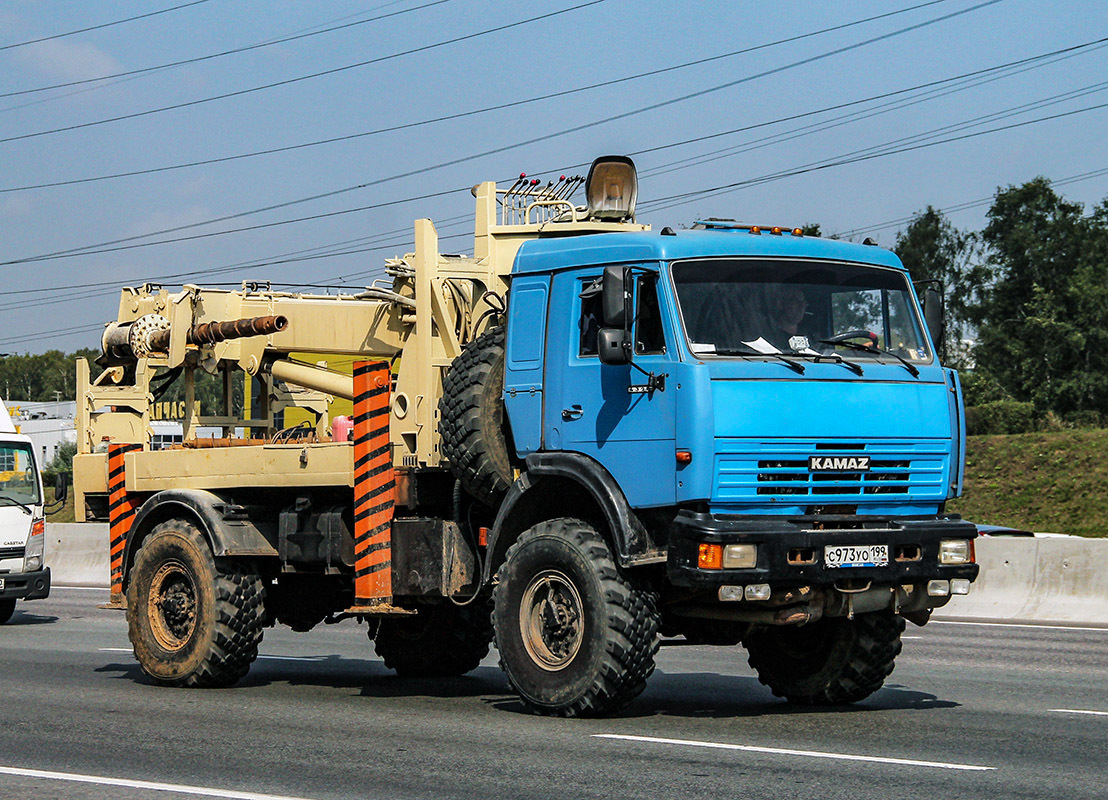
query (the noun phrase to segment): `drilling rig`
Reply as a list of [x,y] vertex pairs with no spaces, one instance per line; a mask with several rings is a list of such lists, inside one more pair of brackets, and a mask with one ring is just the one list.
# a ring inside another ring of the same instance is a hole
[[[386,278],[349,295],[287,292],[248,282],[238,289],[140,287],[123,289],[117,318],[104,329],[98,376],[78,361],[78,451],[73,464],[78,519],[110,522],[112,604],[126,608],[131,642],[143,671],[159,683],[196,687],[232,685],[250,669],[266,626],[282,623],[298,630],[351,618],[366,623],[384,664],[405,676],[460,675],[477,667],[495,640],[508,681],[533,711],[566,716],[610,714],[638,696],[652,670],[660,634],[747,647],[763,681],[780,696],[803,703],[849,703],[876,691],[892,668],[905,618],[918,624],[974,580],[973,526],[943,512],[945,500],[960,492],[964,431],[956,373],[939,366],[932,342],[942,328],[933,306],[924,312],[896,256],[876,248],[805,237],[800,229],[707,222],[656,233],[636,221],[637,177],[631,159],[614,156],[595,160],[588,176],[477,185],[473,256],[442,254],[432,221],[415,221],[415,252],[385,263]],[[152,450],[151,409],[175,381],[183,381],[186,414],[180,446]],[[776,339],[769,319],[787,294],[813,311],[808,334]],[[223,409],[201,416],[195,402],[197,370],[222,379]],[[867,419],[847,409],[868,401],[911,406],[913,416]],[[334,397],[353,401],[353,436],[343,437],[329,410]],[[248,380],[260,402],[248,416],[233,403],[235,380]],[[814,402],[825,411],[800,423],[791,408]],[[296,407],[310,423],[286,428],[283,413]],[[808,661],[799,667],[788,654],[810,641]],[[337,358],[353,359],[353,375],[326,366]]]

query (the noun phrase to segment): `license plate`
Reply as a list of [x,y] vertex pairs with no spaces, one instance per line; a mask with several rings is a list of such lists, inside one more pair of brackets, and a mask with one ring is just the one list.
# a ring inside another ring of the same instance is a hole
[[5,579],[1,578],[0,579],[0,591],[3,591],[5,588]]
[[833,568],[868,567],[876,567],[885,566],[889,563],[888,550],[888,545],[825,545],[824,562],[826,567]]

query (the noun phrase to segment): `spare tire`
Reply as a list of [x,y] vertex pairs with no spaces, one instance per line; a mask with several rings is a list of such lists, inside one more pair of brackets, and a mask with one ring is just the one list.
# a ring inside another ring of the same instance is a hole
[[501,326],[488,331],[466,345],[461,355],[453,361],[446,373],[442,398],[439,404],[443,456],[449,460],[452,470],[468,494],[489,507],[496,506],[512,482],[514,453],[503,402],[505,347],[505,329]]

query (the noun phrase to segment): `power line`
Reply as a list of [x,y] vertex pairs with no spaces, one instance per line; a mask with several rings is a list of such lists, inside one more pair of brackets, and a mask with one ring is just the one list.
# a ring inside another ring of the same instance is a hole
[[68,180],[46,182],[16,187],[0,188],[1,193],[56,187],[144,175],[274,154],[379,135],[516,107],[646,78],[745,54],[848,28],[944,2],[949,0],[930,0],[905,8],[798,35],[729,52],[635,74],[523,99],[407,123],[289,145],[212,158],[150,168]]
[[[137,118],[239,96],[339,73],[427,51],[448,45],[455,44],[540,21],[606,2],[608,0],[588,0],[571,7],[441,41],[355,63],[235,91],[118,116],[14,136],[0,138],[0,143],[11,142],[76,130]],[[997,3],[1002,0],[990,0]]]
[[[709,153],[678,160],[650,170],[642,176],[649,178],[749,152],[775,144],[793,140],[864,119],[870,118],[989,83],[1042,65],[1017,71],[993,76],[971,82],[941,92],[931,91],[916,97],[884,104],[764,137],[740,145],[736,145]],[[923,133],[886,143],[880,147],[888,146],[982,124],[986,122],[1017,115],[1038,107],[1043,107],[1108,89],[1108,82],[1099,82],[1091,85],[959,122]],[[863,152],[874,148],[866,148],[855,153]]]
[[[0,266],[27,263],[146,247],[296,223],[392,205],[402,201],[390,201],[349,209],[223,231],[135,244],[125,243],[253,215],[330,197],[416,175],[420,175],[548,140],[692,99],[837,55],[888,39],[998,3],[1003,0],[986,0],[970,7],[781,66],[608,117],[466,156],[453,159],[430,166],[310,196],[194,223],[90,245],[28,257],[0,262]],[[449,193],[441,192],[423,197]]]
[[[835,238],[848,238],[862,234],[900,226],[917,218],[919,213],[871,225],[851,229],[833,234]],[[960,203],[942,208],[936,210],[947,215],[987,205],[995,201],[995,196],[990,196]],[[1064,186],[1085,180],[1108,175],[1108,167],[1089,171],[1057,180],[1050,181],[1051,186],[1056,187]]]
[[208,2],[208,0],[192,0],[192,1],[167,8],[130,17],[66,32],[38,38],[21,42],[0,46],[0,51],[7,50],[15,48],[101,29],[155,16],[188,7]]
[[[95,85],[15,105],[0,108],[0,113],[5,113],[21,109],[52,102],[140,79],[156,72],[149,72],[125,77],[92,79],[102,81]],[[300,33],[311,31],[350,19],[372,13],[379,10],[406,1],[404,0],[393,0],[359,12],[328,20],[316,25],[287,32],[280,36],[293,36]]]
[[421,5],[369,18],[312,31],[288,35],[283,37],[214,53],[137,69],[91,78],[26,89],[0,93],[0,98],[24,95],[149,73],[219,58],[345,29],[401,15],[446,3],[453,0],[432,0]]
[[975,132],[924,143],[860,155],[848,154],[820,162],[815,162],[792,169],[784,170],[754,178],[705,189],[657,198],[641,205],[648,206],[653,212],[683,205],[688,202],[786,178],[874,159],[890,155],[895,155],[1014,129],[1029,125],[1068,117],[1108,107],[1108,102],[1092,106]]
[[[411,239],[382,243],[383,239],[410,231],[411,225],[400,228],[289,252],[179,273],[145,276],[141,278],[120,279],[117,284],[134,286],[149,283],[160,283],[228,273],[238,270],[250,270],[270,266],[278,266],[329,257],[384,250],[409,243]],[[58,294],[59,287],[55,286],[33,289],[24,289],[0,291],[0,296],[22,296],[34,294],[54,293],[49,298],[37,300],[22,299],[0,305],[0,310],[33,308],[72,300],[116,294],[117,288],[103,291],[104,281],[94,283],[73,284],[60,288],[66,293]],[[437,220],[435,229],[442,231],[473,220],[471,213]],[[351,249],[354,244],[370,244],[374,246]],[[456,238],[458,236],[444,236],[440,241]],[[333,251],[321,253],[316,251],[329,250]],[[347,248],[340,251],[333,248]],[[341,279],[350,276],[337,276]]]
[[[0,338],[0,345],[31,339],[50,339],[103,329],[104,323],[98,322],[61,329],[54,329],[38,332],[23,333],[17,336]],[[409,239],[367,248],[361,248],[329,254],[320,254],[314,257],[307,257],[300,259],[289,259],[287,263],[330,257],[335,257],[386,250],[409,243]],[[83,295],[49,299],[32,304],[36,306],[89,298],[113,295],[119,292],[118,287]],[[382,271],[382,266],[371,270],[365,270],[324,279],[325,282],[348,279]],[[471,237],[472,233],[463,233],[439,237],[440,242],[465,237]],[[311,289],[312,284],[287,284],[295,288],[307,287]],[[276,261],[271,264],[279,264],[287,262]],[[270,264],[259,264],[258,266],[266,266]]]

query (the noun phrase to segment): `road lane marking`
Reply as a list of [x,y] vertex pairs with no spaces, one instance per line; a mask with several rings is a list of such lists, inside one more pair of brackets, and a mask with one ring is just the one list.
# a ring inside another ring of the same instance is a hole
[[[322,662],[328,658],[325,656],[287,656],[265,655],[259,655],[256,657],[260,660],[304,661],[317,662]],[[97,649],[101,652],[133,653],[132,648],[108,648],[106,647]]]
[[1052,625],[1017,623],[983,622],[973,621],[931,620],[929,624],[942,625],[983,626],[1015,628],[1036,629],[1070,631],[1090,631],[1108,633],[1108,627],[1086,627],[1062,625]]
[[1050,709],[1050,711],[1061,713],[1077,714],[1101,716],[1108,716],[1108,711],[1083,710],[1067,709]]
[[14,776],[139,789],[218,798],[225,798],[229,800],[309,800],[308,798],[228,790],[213,788],[117,778],[72,773],[68,773],[0,766],[0,774]]
[[638,742],[730,750],[776,755],[804,756],[810,758],[855,761],[936,768],[964,771],[993,771],[998,767],[915,760],[889,757],[869,756],[744,745],[701,741],[614,734],[593,734],[593,738],[602,738]]

